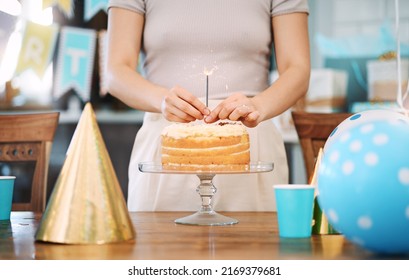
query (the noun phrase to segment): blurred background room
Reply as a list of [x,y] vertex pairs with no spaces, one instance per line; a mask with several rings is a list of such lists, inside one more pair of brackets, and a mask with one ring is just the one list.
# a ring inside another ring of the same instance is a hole
[[[143,113],[128,107],[106,91],[104,71],[105,55],[105,31],[107,27],[107,0],[0,0],[0,113],[17,112],[60,111],[60,118],[52,149],[49,169],[48,190],[50,194],[63,164],[65,155],[85,103],[90,101],[95,111],[99,125],[125,197],[127,197],[128,164],[135,136],[143,120]],[[309,24],[312,66],[310,85],[307,95],[295,105],[294,109],[316,112],[357,112],[370,108],[396,106],[397,78],[396,42],[400,42],[401,70],[401,87],[406,91],[409,74],[409,0],[309,0]],[[300,148],[289,110],[273,120],[282,132],[286,143],[290,167],[290,182],[295,183],[304,183],[306,179]],[[15,173],[9,165],[0,163],[0,175]],[[271,69],[271,82],[278,76],[272,58]]]

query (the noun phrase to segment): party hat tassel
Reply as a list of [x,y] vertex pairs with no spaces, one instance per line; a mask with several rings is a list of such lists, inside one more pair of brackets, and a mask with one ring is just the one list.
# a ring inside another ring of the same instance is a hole
[[105,244],[135,239],[135,233],[121,189],[90,103],[87,103],[83,111],[67,152],[66,158],[36,234],[36,240],[48,242],[71,244]]

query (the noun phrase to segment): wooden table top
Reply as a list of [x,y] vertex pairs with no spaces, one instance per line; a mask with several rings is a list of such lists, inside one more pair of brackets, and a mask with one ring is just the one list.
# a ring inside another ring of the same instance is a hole
[[238,224],[227,226],[192,226],[175,224],[174,220],[192,213],[180,212],[131,212],[130,215],[136,231],[136,237],[133,241],[113,244],[93,245],[72,245],[37,242],[34,237],[41,218],[40,214],[29,212],[12,212],[11,221],[0,221],[0,258],[9,260],[18,259],[38,259],[79,260],[83,259],[100,260],[108,259],[127,260],[132,259],[155,260],[253,260],[258,259],[262,260],[275,259],[285,260],[316,259],[385,259],[385,256],[375,254],[359,247],[349,242],[341,235],[314,235],[310,238],[296,239],[287,239],[279,238],[278,233],[276,212],[230,212],[225,214],[239,220]]

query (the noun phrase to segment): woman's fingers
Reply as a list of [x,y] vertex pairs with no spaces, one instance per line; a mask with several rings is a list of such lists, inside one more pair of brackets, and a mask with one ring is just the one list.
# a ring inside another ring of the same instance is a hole
[[196,97],[192,94],[186,90],[177,86],[172,88],[167,96],[165,96],[162,102],[162,113],[165,117],[167,119],[171,121],[186,122],[190,122],[199,119],[203,119],[204,116],[210,113],[209,109]]
[[242,121],[245,125],[249,127],[253,127],[257,125],[260,114],[252,103],[251,99],[242,94],[235,94],[220,103],[209,115],[204,118],[205,122],[210,123],[215,122],[219,120],[223,120],[227,119],[233,121]]
[[242,122],[245,126],[250,127],[256,127],[258,125],[259,121],[260,113],[258,111],[254,111],[250,113],[243,119],[241,119]]
[[228,120],[229,119],[233,121],[236,121],[241,119],[245,119],[248,115],[254,111],[251,107],[245,104],[240,104],[242,105],[238,105],[228,116]]

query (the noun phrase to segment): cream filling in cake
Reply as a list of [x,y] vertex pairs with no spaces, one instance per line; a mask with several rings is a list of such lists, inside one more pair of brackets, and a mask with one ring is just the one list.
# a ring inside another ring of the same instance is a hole
[[238,170],[247,168],[250,160],[250,149],[249,136],[245,127],[240,123],[221,123],[217,124],[173,124],[165,128],[162,133],[162,164],[165,168],[187,170]]
[[162,135],[177,139],[185,138],[190,137],[195,137],[199,138],[201,136],[206,138],[211,136],[220,137],[240,136],[244,134],[248,134],[246,128],[241,124],[237,122],[232,122],[230,123],[206,124],[197,124],[193,123],[185,124],[172,124],[164,128]]

